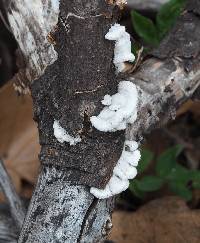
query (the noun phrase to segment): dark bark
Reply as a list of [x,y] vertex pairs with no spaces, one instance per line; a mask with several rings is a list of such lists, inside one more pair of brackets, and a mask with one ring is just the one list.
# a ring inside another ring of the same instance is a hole
[[[90,122],[89,118],[93,115],[97,114],[102,108],[101,100],[104,95],[108,93],[115,93],[117,89],[117,81],[114,68],[112,61],[113,53],[113,47],[112,42],[105,40],[104,37],[111,25],[116,19],[114,15],[114,7],[110,7],[103,1],[87,1],[83,3],[79,3],[71,1],[60,1],[60,13],[59,22],[54,33],[52,35],[55,42],[55,49],[58,54],[58,60],[53,64],[47,68],[43,76],[38,80],[34,81],[31,87],[34,105],[35,117],[39,125],[40,143],[42,146],[40,157],[41,163],[48,165],[58,166],[61,170],[65,170],[67,179],[75,184],[85,185],[103,188],[110,178],[114,167],[121,153],[124,140],[124,132],[108,133],[102,133],[92,128]],[[82,141],[74,146],[70,146],[69,143],[62,143],[58,142],[53,133],[53,126],[54,120],[58,120],[61,126],[72,136],[81,135]],[[110,18],[105,18],[104,12],[110,12]],[[68,29],[66,30],[63,22],[67,23]]]
[[169,35],[163,40],[158,48],[154,50],[152,54],[156,57],[163,59],[167,59],[175,57],[176,58],[181,58],[184,63],[185,69],[188,72],[197,68],[200,61],[200,44],[199,40],[200,32],[200,16],[196,13],[200,12],[200,0],[190,1],[187,7],[188,11],[185,11],[182,15],[178,20],[175,27],[171,31]]

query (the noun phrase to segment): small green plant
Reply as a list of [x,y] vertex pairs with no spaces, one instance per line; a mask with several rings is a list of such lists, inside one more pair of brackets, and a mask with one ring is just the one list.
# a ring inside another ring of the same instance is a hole
[[157,13],[155,23],[150,19],[140,14],[134,10],[131,13],[132,24],[134,29],[138,35],[145,43],[150,45],[153,46],[157,46],[166,34],[172,27],[177,19],[177,18],[181,13],[185,5],[186,1],[187,0],[170,0],[170,1],[163,5]]
[[[183,148],[181,145],[177,145],[168,149],[161,154],[156,160],[155,173],[154,175],[150,175],[144,176],[140,179],[135,179],[131,181],[129,189],[133,194],[140,198],[144,198],[146,193],[160,190],[164,186],[168,186],[169,190],[181,197],[187,201],[192,200],[192,189],[197,188],[195,189],[200,189],[200,171],[194,170],[190,170],[178,163],[177,160],[178,155],[182,152]],[[138,173],[141,175],[148,167],[154,156],[154,155],[151,151],[144,149],[142,152],[142,156],[138,166]]]

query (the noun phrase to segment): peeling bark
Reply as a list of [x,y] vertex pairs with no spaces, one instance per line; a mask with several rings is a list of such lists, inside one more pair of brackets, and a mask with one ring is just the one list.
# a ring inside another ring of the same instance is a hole
[[59,5],[54,4],[54,0],[42,0],[31,1],[25,0],[19,1],[11,0],[7,1],[8,0],[4,1],[4,6],[7,13],[7,17],[13,33],[19,45],[19,49],[17,55],[18,59],[17,63],[20,71],[16,74],[14,79],[15,83],[16,90],[22,93],[29,93],[29,86],[30,82],[41,76],[48,65],[52,64],[57,58],[57,54],[48,39],[48,35],[53,28],[56,24],[58,20],[59,9]]
[[140,68],[130,79],[132,81],[140,88],[140,106],[137,121],[133,125],[129,126],[126,132],[126,136],[128,139],[141,140],[146,133],[157,127],[165,125],[169,120],[175,119],[176,115],[176,109],[184,102],[193,95],[195,91],[200,85],[200,63],[198,64],[199,68],[194,71],[189,72],[185,71],[185,67],[183,62],[181,60],[171,59],[163,61],[159,59],[155,58],[151,58],[143,63]]
[[[32,10],[26,6],[27,1],[23,0],[27,10],[27,14],[22,14],[26,28],[10,22],[14,33],[25,59],[26,67],[30,71],[29,81],[40,75],[47,65],[44,75],[39,79],[31,82],[31,86],[34,103],[35,117],[39,125],[40,142],[42,146],[41,157],[42,167],[35,191],[31,201],[26,219],[18,242],[73,242],[102,242],[111,228],[111,212],[113,208],[113,199],[103,200],[97,200],[89,193],[89,185],[103,187],[111,176],[112,170],[120,155],[124,139],[124,132],[108,134],[103,134],[91,128],[88,118],[93,114],[97,114],[102,107],[100,101],[106,93],[112,94],[116,92],[116,85],[120,78],[115,76],[114,68],[112,62],[113,44],[103,38],[112,23],[116,21],[118,14],[117,7],[102,0],[91,1],[87,0],[61,0],[59,21],[50,38],[58,54],[58,60],[50,66],[48,66],[54,60],[54,51],[45,53],[44,42],[45,38],[37,38],[40,34],[44,37],[53,26],[47,28],[43,25],[37,28],[42,31],[32,33],[38,44],[34,46],[35,54],[31,52],[34,57],[29,56],[29,43],[23,29],[30,31],[30,25],[32,18]],[[199,58],[196,63],[196,56],[190,56],[188,60],[195,64],[190,69],[186,69],[184,56],[176,55],[178,49],[182,50],[179,43],[173,46],[171,57],[165,56],[161,61],[161,56],[155,54],[141,65],[138,71],[130,77],[124,76],[125,80],[130,80],[137,85],[139,92],[138,120],[126,129],[126,139],[141,141],[145,133],[175,117],[176,108],[184,101],[191,97],[200,84]],[[80,134],[83,141],[74,147],[64,144],[59,144],[53,136],[53,119],[59,120],[64,128],[72,135]],[[14,5],[7,6],[16,23],[20,23],[15,10],[20,14],[20,1],[15,1]],[[181,16],[173,31],[179,28],[179,23],[186,24],[185,14],[191,14],[191,21],[198,17],[195,12],[191,13],[191,9]],[[194,39],[192,35],[187,35],[187,41],[193,43]],[[38,57],[38,45],[42,48],[42,55]],[[43,7],[48,6],[50,1],[42,1]],[[192,33],[198,33],[198,26],[194,25],[195,31]],[[37,65],[33,65],[33,60],[38,60]],[[52,46],[48,43],[48,50],[52,50]],[[182,48],[188,42],[182,42]],[[21,34],[26,39],[22,42]],[[200,42],[199,34],[196,39]]]

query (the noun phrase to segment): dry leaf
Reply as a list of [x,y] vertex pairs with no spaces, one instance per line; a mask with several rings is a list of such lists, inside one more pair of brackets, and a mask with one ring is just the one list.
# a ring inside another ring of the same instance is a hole
[[37,128],[32,118],[32,101],[30,96],[18,96],[16,92],[15,92],[11,83],[9,83],[0,90],[0,111],[1,109],[0,118],[0,155],[3,159],[8,172],[11,177],[18,192],[22,191],[22,180],[25,180],[32,184],[35,182],[37,176],[39,164],[38,159],[39,146]]
[[177,116],[179,116],[189,111],[199,116],[200,116],[200,103],[199,101],[195,101],[189,100],[183,104],[178,110],[177,112]]
[[200,210],[193,210],[189,209],[183,200],[179,198],[175,197],[166,197],[164,198],[155,200],[150,202],[144,206],[134,213],[128,212],[115,212],[113,216],[113,230],[110,237],[115,243],[200,243]]

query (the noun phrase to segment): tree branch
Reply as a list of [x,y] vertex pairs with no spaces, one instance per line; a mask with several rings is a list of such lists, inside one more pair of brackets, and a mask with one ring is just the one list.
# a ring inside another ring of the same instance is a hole
[[56,24],[58,20],[59,8],[59,4],[53,4],[59,1],[51,0],[43,0],[45,1],[38,0],[33,2],[25,1],[21,1],[7,0],[3,2],[5,11],[13,33],[18,43],[19,47],[17,54],[17,63],[19,68],[19,72],[15,75],[14,79],[15,85],[16,90],[22,93],[29,93],[29,86],[30,82],[36,79],[42,75],[47,66],[53,63],[57,58],[57,54],[53,47],[48,40],[48,35],[53,28]]
[[140,88],[140,104],[137,121],[131,126],[127,129],[127,138],[137,140],[143,137],[146,133],[159,126],[163,126],[170,120],[175,119],[176,115],[176,109],[184,102],[193,95],[195,91],[200,85],[200,71],[198,70],[189,72],[189,73],[185,71],[185,68],[181,60],[177,61],[178,60],[173,59],[162,61],[156,58],[151,58],[143,63],[140,68],[130,79],[132,81]]
[[19,230],[21,229],[25,216],[25,210],[23,205],[22,202],[17,194],[11,181],[8,175],[1,159],[0,160],[0,185],[8,201],[9,207],[10,205],[11,214],[17,225]]
[[16,224],[11,215],[10,214],[8,205],[2,204],[0,206],[0,242],[3,243],[17,243],[18,236],[19,234],[19,230],[16,226]]
[[162,4],[166,3],[169,0],[141,0],[143,1],[139,0],[130,0],[128,1],[128,5],[131,9],[135,9],[145,11],[156,11],[160,8]]

